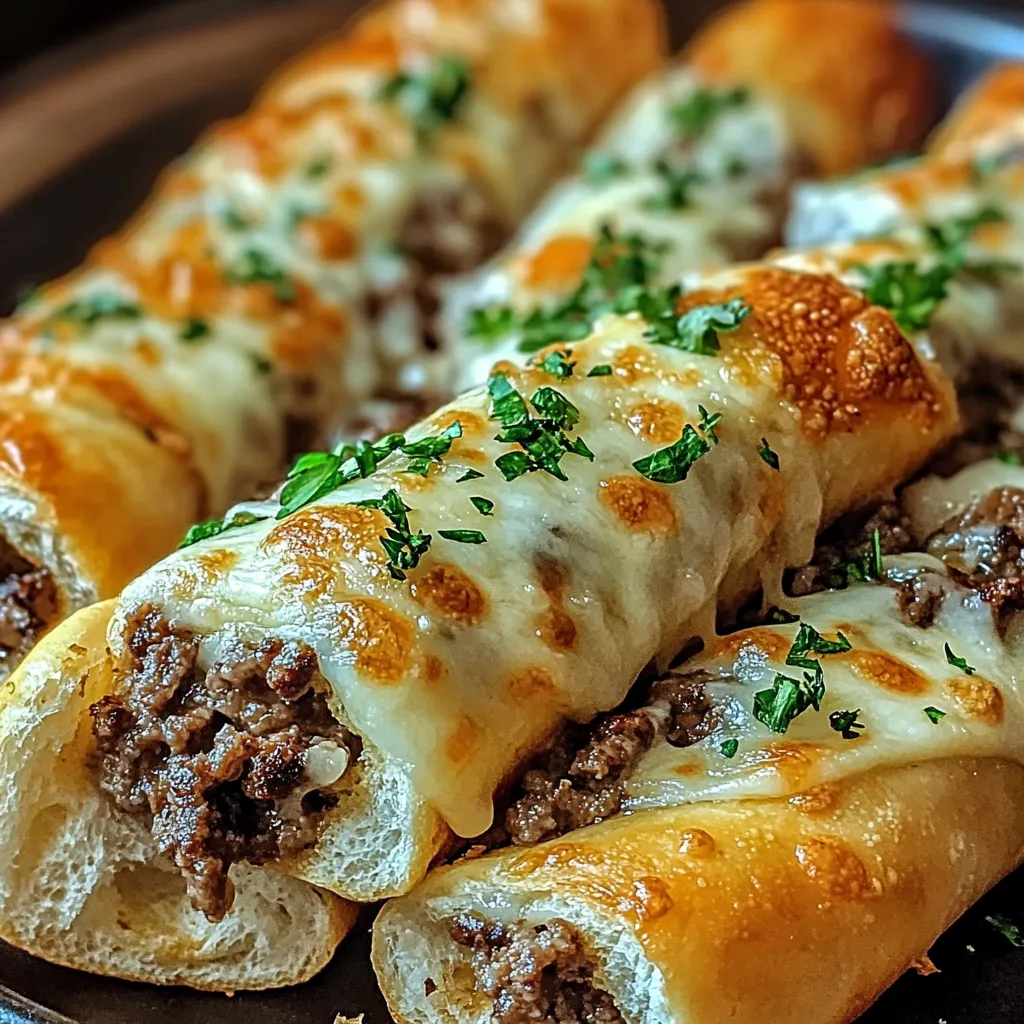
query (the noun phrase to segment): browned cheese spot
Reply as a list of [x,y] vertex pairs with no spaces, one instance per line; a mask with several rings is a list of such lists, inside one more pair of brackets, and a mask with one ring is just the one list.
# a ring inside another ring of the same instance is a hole
[[697,859],[702,859],[712,856],[716,851],[715,839],[706,831],[702,829],[696,828],[683,832],[680,838],[679,853]]
[[356,670],[378,683],[389,685],[398,683],[409,670],[415,634],[410,621],[381,602],[373,599],[357,599],[341,604],[338,617],[340,645],[354,653]]
[[752,271],[738,284],[727,289],[694,291],[681,299],[680,311],[741,296],[753,311],[739,331],[724,340],[724,359],[748,363],[751,352],[761,349],[778,362],[781,394],[801,411],[803,432],[817,438],[852,429],[861,417],[878,407],[904,406],[901,416],[911,413],[931,422],[939,411],[937,399],[912,348],[887,311],[871,306],[857,293],[832,277],[771,268]]
[[488,611],[487,599],[477,584],[465,572],[453,565],[439,564],[415,580],[410,586],[410,591],[414,599],[447,617],[466,625],[475,625],[485,617]]
[[634,531],[661,532],[673,529],[676,523],[676,515],[670,495],[665,487],[647,480],[639,475],[619,475],[599,482],[599,496],[604,503],[627,528]]
[[964,714],[990,725],[997,725],[1002,722],[1004,715],[1004,699],[998,687],[986,680],[975,675],[955,678],[946,683],[947,689]]
[[783,741],[769,744],[765,747],[749,751],[741,756],[743,766],[759,771],[769,770],[781,777],[790,790],[802,789],[806,784],[807,778],[815,766],[822,752],[822,748],[816,744],[803,741]]
[[473,758],[478,751],[481,737],[480,727],[469,717],[464,715],[460,717],[453,731],[445,741],[444,750],[446,758],[453,764],[459,765],[465,763]]
[[577,628],[573,618],[564,608],[565,591],[570,574],[568,567],[546,556],[538,555],[535,559],[535,569],[541,589],[549,599],[549,607],[538,615],[536,621],[538,637],[550,648],[557,651],[565,651],[573,648],[577,638]]
[[839,656],[845,659],[856,674],[866,681],[871,682],[891,692],[909,695],[920,695],[928,692],[930,688],[929,680],[921,673],[901,660],[885,652],[859,650],[855,649]]
[[632,910],[640,921],[655,920],[668,914],[674,906],[674,902],[665,883],[658,876],[644,875],[632,880],[632,894],[621,901],[620,906],[622,910]]
[[850,900],[861,899],[873,895],[874,888],[866,868],[855,852],[841,840],[833,836],[810,837],[796,846],[796,857],[808,876],[821,887],[830,898]]
[[553,695],[557,688],[555,681],[549,672],[542,668],[530,666],[513,676],[508,685],[509,693],[513,701],[518,704],[526,704],[536,699]]
[[428,686],[436,686],[444,677],[446,673],[446,668],[444,663],[441,658],[433,654],[427,654],[424,659],[423,666],[423,677]]
[[838,787],[831,783],[825,783],[810,788],[789,798],[789,803],[807,814],[820,814],[834,809],[838,801],[839,795]]
[[753,658],[766,661],[784,661],[792,643],[792,639],[763,626],[741,630],[718,639],[708,652],[713,657]]
[[630,429],[641,439],[660,445],[670,445],[680,438],[686,421],[684,410],[676,403],[658,398],[635,405],[628,414],[626,422]]

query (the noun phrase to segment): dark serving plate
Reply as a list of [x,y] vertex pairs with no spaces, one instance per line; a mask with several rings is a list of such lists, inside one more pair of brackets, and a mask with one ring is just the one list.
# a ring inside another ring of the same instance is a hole
[[[93,242],[114,229],[142,202],[159,170],[184,149],[208,123],[241,109],[260,82],[280,61],[343,22],[362,0],[185,0],[37,62],[0,87],[0,312],[9,309],[21,287],[50,278],[74,266]],[[275,992],[227,997],[108,980],[47,964],[0,943],[0,1024],[208,1024],[212,1021],[227,1024],[330,1024],[335,1014],[365,1014],[368,1024],[388,1024],[390,1019],[369,967],[369,930],[374,910],[369,907],[328,968],[307,985]],[[908,971],[861,1019],[861,1024],[1021,1024],[1024,1020],[1024,948],[1017,949],[985,919],[998,913],[1024,927],[1024,868],[1007,878],[956,923],[931,949],[931,959],[941,972],[924,977]],[[949,103],[993,60],[1024,59],[1024,19],[980,10],[967,0],[959,7],[928,3],[907,3],[904,17],[909,30],[940,59]],[[720,3],[716,0],[668,0],[678,41]]]

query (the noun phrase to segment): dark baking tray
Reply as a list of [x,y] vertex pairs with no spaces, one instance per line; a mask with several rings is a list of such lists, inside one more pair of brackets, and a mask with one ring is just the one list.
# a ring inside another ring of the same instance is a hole
[[[239,109],[264,73],[271,54],[261,52],[260,61],[252,60],[250,81],[220,80],[188,101],[145,118],[81,158],[0,215],[0,307],[9,307],[19,287],[51,277],[74,265],[93,241],[122,222],[145,196],[157,172],[214,119]],[[368,964],[369,930],[374,910],[369,907],[330,965],[319,977],[299,988],[263,994],[241,994],[232,998],[112,981],[49,965],[0,943],[0,1024],[40,1024],[59,1021],[86,1024],[253,1024],[331,1024],[334,1015],[365,1013],[368,1024],[387,1024],[390,1019]],[[921,977],[909,971],[860,1019],[863,1024],[1019,1024],[1024,1021],[1024,949],[1016,949],[984,920],[987,915],[1004,914],[1024,926],[1024,867],[995,888],[940,939],[930,954],[942,973]],[[948,103],[994,60],[1024,58],[1024,18],[961,6],[922,3],[906,5],[905,20],[910,31],[937,56],[943,69]],[[141,22],[104,41],[99,48],[123,47],[126,60],[152,36],[185,31],[180,43],[189,45],[191,27],[225,15],[245,17],[247,8],[262,16],[269,5],[256,0],[201,0],[162,13],[156,21]],[[713,0],[668,0],[678,41],[716,4]],[[69,74],[59,59],[29,74],[29,92],[57,84]],[[81,72],[82,46],[66,57]],[[335,10],[359,6],[334,0]]]

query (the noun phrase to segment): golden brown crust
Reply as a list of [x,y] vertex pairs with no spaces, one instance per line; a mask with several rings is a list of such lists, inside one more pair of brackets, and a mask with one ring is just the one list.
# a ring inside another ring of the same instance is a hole
[[[892,5],[864,0],[755,0],[727,10],[698,35],[683,55],[710,79],[746,82],[778,97],[786,107],[801,145],[818,169],[825,174],[837,174],[914,147],[931,125],[936,108],[936,75],[929,61],[897,30]],[[858,62],[858,74],[847,74],[850,59]],[[808,45],[794,50],[793,38],[804,38]]]
[[962,98],[929,139],[927,150],[930,155],[945,161],[964,161],[968,167],[972,158],[990,149],[1007,148],[1024,138],[1024,124],[1020,121],[1024,110],[1024,62],[1007,62],[992,69]]
[[[488,913],[475,894],[485,893],[537,924],[547,917],[564,917],[583,932],[587,946],[607,952],[613,942],[626,960],[598,962],[597,982],[618,997],[658,998],[658,987],[633,985],[652,965],[663,984],[668,1016],[710,1024],[741,1020],[800,1021],[804,1024],[840,1024],[862,1012],[886,986],[923,954],[946,926],[1019,861],[1024,835],[1024,767],[1004,761],[946,759],[898,769],[882,769],[791,799],[712,802],[623,816],[526,851],[509,851],[441,869],[416,892],[387,906],[376,925],[373,960],[395,1018],[422,1024],[421,1000],[402,979],[414,974],[395,932],[415,928],[432,935],[432,964],[458,1001],[460,951],[434,923],[444,914],[467,910]],[[619,932],[637,946],[640,963],[630,958]],[[543,901],[545,912],[528,909]]]

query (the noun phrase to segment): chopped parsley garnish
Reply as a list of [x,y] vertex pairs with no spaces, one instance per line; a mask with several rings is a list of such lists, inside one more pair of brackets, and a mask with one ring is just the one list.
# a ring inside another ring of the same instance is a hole
[[763,462],[776,471],[780,471],[780,462],[777,453],[772,450],[769,445],[766,438],[762,437],[760,446],[757,453]]
[[492,403],[490,416],[501,423],[503,430],[495,438],[498,442],[519,444],[521,450],[507,452],[495,460],[495,465],[508,482],[526,473],[541,470],[563,481],[568,480],[559,463],[566,453],[577,454],[593,462],[594,456],[581,437],[569,439],[566,432],[573,429],[579,421],[579,410],[561,393],[550,387],[540,387],[529,401],[539,416],[532,415],[524,398],[502,374],[489,379],[488,388]]
[[956,656],[953,652],[948,643],[944,643],[944,651],[947,663],[959,669],[965,674],[969,676],[975,674],[976,670],[973,666],[970,666],[964,658]]
[[1018,926],[1003,915],[987,915],[983,918],[987,924],[1002,935],[1014,947],[1024,947],[1024,936]]
[[947,713],[933,706],[924,707],[924,712],[925,714],[933,724],[938,724],[946,715]]
[[839,632],[835,641],[827,640],[806,622],[802,624],[786,658],[786,664],[805,669],[802,680],[777,673],[770,690],[758,691],[755,695],[753,712],[755,717],[774,732],[785,733],[793,720],[809,708],[819,711],[825,691],[823,671],[819,660],[807,657],[812,653],[820,656],[842,653],[851,649],[850,642]]
[[438,533],[442,538],[460,543],[475,544],[486,543],[486,537],[482,532],[475,530],[439,530]]
[[575,362],[568,362],[570,353],[566,351],[555,351],[548,354],[538,365],[541,370],[561,380],[565,379],[572,375]]
[[266,358],[258,353],[251,352],[249,355],[250,362],[255,373],[259,375],[267,375],[271,373],[273,368],[271,362]]
[[210,332],[209,324],[205,320],[194,318],[187,321],[179,333],[180,340],[187,342],[192,342],[202,340],[209,336]]
[[633,463],[633,467],[644,477],[658,483],[672,484],[684,481],[693,465],[711,450],[711,445],[691,424],[685,424],[680,439],[671,445]]
[[401,581],[407,578],[406,571],[417,566],[422,556],[430,546],[431,536],[418,531],[414,534],[409,526],[408,513],[413,510],[404,503],[395,489],[390,489],[383,497],[355,502],[355,506],[379,509],[391,522],[393,527],[386,529],[386,535],[379,538],[381,545],[388,557],[388,567],[391,577]]
[[753,713],[755,717],[774,732],[784,734],[793,720],[809,708],[813,706],[816,711],[820,708],[820,694],[811,688],[806,678],[802,681],[777,673],[771,689],[759,691],[755,694]]
[[469,499],[473,505],[482,515],[487,516],[492,515],[494,507],[494,502],[484,497],[473,496]]
[[871,303],[890,310],[896,323],[907,334],[913,334],[926,329],[939,304],[947,296],[947,285],[955,270],[945,262],[941,262],[927,270],[921,270],[914,261],[893,261],[870,267],[862,266],[858,268],[866,277],[865,296]]
[[272,255],[260,249],[252,248],[245,251],[226,271],[226,277],[231,283],[240,285],[261,284],[269,284],[280,303],[289,304],[295,302],[296,292],[294,284],[288,277],[281,266]]
[[432,462],[439,461],[450,449],[453,440],[462,434],[461,426],[457,420],[438,435],[407,443],[405,436],[399,433],[389,434],[375,442],[361,441],[354,445],[343,445],[330,452],[315,452],[300,456],[288,473],[287,481],[280,495],[281,507],[276,518],[281,519],[302,507],[357,479],[368,477],[398,449],[411,458],[406,471],[425,476]]
[[1020,466],[1023,464],[1020,452],[1009,450],[1003,450],[996,453],[996,458],[1005,464],[1013,466]]
[[854,710],[844,710],[832,712],[829,716],[830,727],[835,731],[839,732],[844,739],[853,740],[860,738],[860,734],[857,730],[863,730],[866,726],[857,720],[861,709]]
[[978,157],[974,162],[972,168],[972,174],[975,184],[980,184],[999,169],[1002,159],[999,155],[987,154]]
[[721,418],[721,414],[709,415],[704,407],[698,406],[702,418],[696,429],[688,423],[684,426],[680,439],[673,444],[633,463],[633,467],[643,476],[655,482],[671,484],[684,481],[693,465],[701,458],[709,453],[713,444],[719,444],[715,429]]
[[409,117],[420,145],[427,145],[440,128],[457,117],[469,93],[470,78],[468,65],[462,57],[450,55],[438,58],[429,68],[414,72],[400,72],[382,86],[379,95],[382,100],[397,102]]
[[636,233],[619,236],[606,224],[601,227],[589,261],[574,292],[565,299],[546,307],[538,307],[527,314],[519,314],[507,306],[482,307],[470,311],[466,325],[467,336],[485,341],[493,341],[516,330],[521,334],[517,349],[522,352],[535,352],[553,343],[580,340],[590,334],[594,322],[602,315],[609,312],[626,313],[637,310],[645,289],[659,268],[658,256],[666,249],[663,244],[653,242]]
[[730,759],[734,757],[738,751],[739,743],[737,739],[734,738],[723,741],[719,748],[721,754],[725,757]]
[[625,175],[628,171],[628,165],[622,159],[603,153],[592,153],[585,159],[583,171],[586,181],[593,185],[602,185]]
[[679,317],[676,312],[677,291],[670,289],[661,296],[645,296],[640,305],[640,311],[652,326],[644,333],[646,338],[656,344],[662,344],[703,355],[715,355],[720,349],[719,334],[735,332],[751,311],[741,298],[734,298],[725,303],[696,306]]
[[464,474],[457,478],[456,483],[461,483],[484,477],[484,474],[474,469],[468,469]]
[[772,606],[765,615],[765,622],[769,624],[791,624],[800,621],[800,617],[784,609],[774,606]]
[[52,316],[56,319],[76,321],[84,326],[92,326],[103,320],[136,320],[142,317],[142,309],[138,304],[111,293],[98,293],[88,297],[77,299],[56,310]]
[[661,190],[657,194],[647,197],[643,204],[644,208],[652,210],[675,210],[684,209],[692,204],[692,188],[703,180],[703,175],[691,169],[673,167],[667,160],[659,160],[652,166],[660,179]]
[[873,532],[869,550],[856,558],[839,564],[829,578],[828,585],[830,589],[842,589],[853,583],[873,582],[882,578],[884,567],[882,555],[880,530],[876,528]]
[[684,100],[672,106],[668,111],[669,117],[686,141],[692,141],[706,132],[722,112],[740,107],[748,103],[750,98],[750,90],[742,86],[729,89],[699,88]]
[[239,511],[229,518],[208,520],[194,525],[189,529],[185,537],[178,546],[179,550],[232,529],[250,525],[265,520],[267,517],[244,511]]
[[594,366],[588,373],[586,377],[595,377],[608,376],[612,374],[612,368],[610,364],[602,364]]
[[725,171],[728,178],[737,178],[747,173],[749,167],[745,160],[739,156],[733,155],[728,158],[725,167]]
[[236,231],[242,231],[252,227],[252,221],[236,208],[232,206],[228,206],[223,211],[221,215],[221,221],[229,230]]
[[314,158],[307,164],[304,173],[307,178],[315,180],[321,178],[329,172],[333,165],[333,157],[327,153]]
[[719,442],[715,429],[722,417],[722,413],[717,413],[710,415],[704,406],[698,404],[698,410],[700,417],[700,421],[698,425],[698,429],[713,445],[717,445]]

